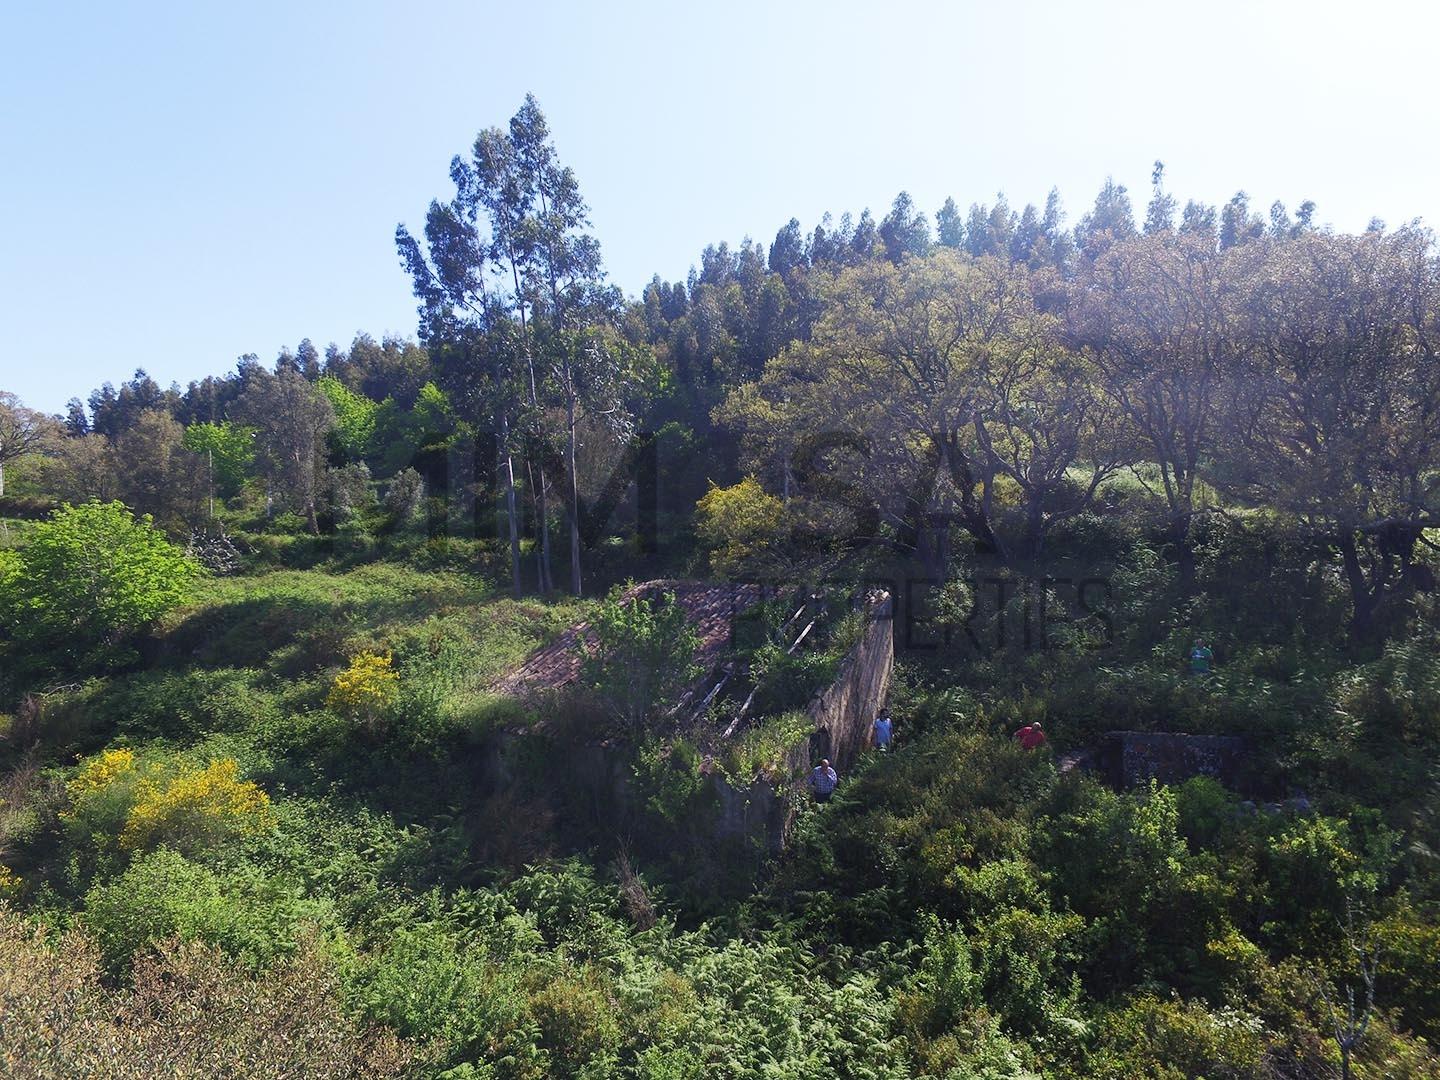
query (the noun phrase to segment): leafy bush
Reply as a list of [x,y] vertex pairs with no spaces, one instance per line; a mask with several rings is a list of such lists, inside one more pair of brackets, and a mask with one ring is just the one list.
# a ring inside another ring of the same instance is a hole
[[1396,858],[1396,835],[1378,822],[1375,815],[1358,813],[1348,820],[1316,815],[1269,822],[1255,856],[1267,883],[1259,905],[1266,918],[1260,928],[1262,939],[1279,948],[1300,953],[1326,952],[1337,943],[1351,906],[1370,903],[1379,892]]
[[582,1068],[613,1060],[621,1044],[622,1033],[607,995],[594,978],[578,978],[563,976],[547,981],[531,998],[530,1005],[539,1026],[542,1040],[549,1053],[554,1076],[580,1076]]
[[840,657],[830,650],[801,649],[789,654],[784,646],[767,644],[757,649],[752,659],[751,671],[758,685],[753,709],[761,715],[803,708],[815,694],[834,681]]
[[925,922],[923,947],[924,951],[918,968],[901,1002],[906,1024],[914,1036],[925,1038],[943,1034],[958,1024],[966,1013],[980,1004],[980,981],[973,969],[970,944],[962,930],[943,924],[931,915]]
[[92,888],[85,896],[83,922],[96,940],[108,971],[117,972],[127,968],[140,949],[171,936],[206,942],[253,967],[260,967],[294,949],[303,925],[330,921],[326,906],[303,898],[297,890],[252,869],[217,871],[199,865],[166,847],[140,856],[115,880]]
[[336,427],[331,430],[329,438],[332,445],[347,460],[356,461],[372,452],[376,429],[377,413],[380,407],[376,402],[348,388],[337,378],[326,374],[317,381],[317,387],[329,401],[334,413]]
[[236,495],[253,468],[255,457],[254,428],[227,421],[215,422],[195,422],[186,426],[181,444],[187,449],[205,456],[219,492],[227,497]]
[[406,527],[414,524],[420,519],[425,503],[426,488],[424,480],[414,468],[406,467],[393,477],[386,490],[383,505],[397,527]]
[[722,488],[713,484],[697,504],[696,534],[709,552],[712,568],[724,575],[754,573],[763,568],[763,555],[779,538],[784,518],[784,508],[780,499],[765,492],[754,477],[747,477],[731,487]]
[[408,1036],[437,1040],[446,1045],[464,1045],[471,1039],[475,1014],[482,1006],[491,982],[490,967],[482,951],[468,949],[444,923],[424,922],[399,930],[374,955],[364,958],[357,969],[355,994],[369,1016]]
[[327,477],[329,508],[335,522],[343,525],[351,523],[369,508],[373,500],[370,488],[371,478],[369,468],[362,462],[355,462],[344,466],[328,470]]
[[1197,1002],[1168,1001],[1146,994],[1116,1010],[1103,1014],[1099,1023],[1099,1047],[1090,1066],[1095,1075],[1147,1077],[1156,1080],[1182,1080],[1201,1076],[1218,1080],[1246,1080],[1263,1074],[1267,1046],[1260,1019],[1228,1008],[1212,1012]]
[[4,873],[7,893],[13,898],[23,886],[16,872],[25,869],[53,838],[52,833],[64,804],[64,788],[50,771],[40,769],[33,759],[21,761],[15,768],[0,776],[0,865],[8,864]]
[[1063,792],[1052,826],[1037,838],[1037,861],[1052,871],[1054,894],[1090,921],[1084,936],[1087,980],[1092,988],[1133,986],[1151,976],[1183,985],[1199,973],[1207,942],[1221,935],[1227,926],[1229,893],[1209,858],[1191,859],[1180,829],[1180,814],[1174,790],[1153,784],[1139,796],[1116,794],[1091,782]]
[[792,710],[775,715],[766,716],[745,730],[735,743],[728,747],[724,767],[727,774],[741,784],[747,784],[760,775],[769,775],[772,779],[783,780],[789,778],[777,773],[787,756],[798,746],[803,745],[814,729],[814,721],[804,711]]
[[1403,893],[1391,913],[1375,925],[1375,936],[1379,951],[1378,993],[1382,1002],[1395,1008],[1407,1027],[1426,1038],[1433,1045],[1440,1045],[1440,982],[1435,976],[1437,962],[1440,962],[1440,930],[1433,912],[1418,910]]
[[146,775],[137,784],[134,801],[119,839],[122,848],[143,849],[162,842],[187,850],[212,845],[231,836],[264,832],[275,824],[268,796],[253,783],[239,779],[237,763],[232,759],[213,761],[204,769],[184,768],[164,779]]
[[671,824],[679,824],[691,816],[706,789],[705,780],[700,771],[701,758],[697,749],[685,739],[676,739],[668,745],[658,740],[651,740],[637,747],[633,770],[639,790],[643,792],[649,809]]
[[136,799],[136,789],[140,776],[134,752],[126,748],[116,748],[103,752],[85,763],[67,785],[71,806],[63,815],[74,836],[86,838],[100,848],[109,847],[117,842]]
[[185,598],[198,570],[179,548],[168,541],[147,516],[137,519],[119,502],[66,506],[33,529],[28,544],[0,565],[0,624],[32,662],[53,667],[105,662],[129,636],[143,630]]
[[239,732],[273,725],[282,716],[282,702],[275,686],[259,669],[218,667],[181,669],[155,668],[90,681],[75,690],[48,700],[49,724],[59,724],[64,719],[77,723],[88,717],[104,721],[114,736],[136,743],[157,738],[186,741],[221,732]]
[[673,700],[680,690],[700,673],[693,659],[700,643],[684,609],[670,592],[652,600],[637,595],[626,600],[618,591],[596,608],[590,624],[597,644],[585,659],[584,678],[631,731],[637,731],[661,706]]

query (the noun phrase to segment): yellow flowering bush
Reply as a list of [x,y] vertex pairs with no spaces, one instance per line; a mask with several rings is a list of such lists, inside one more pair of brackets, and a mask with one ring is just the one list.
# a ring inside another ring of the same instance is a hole
[[105,751],[85,764],[67,786],[72,801],[78,802],[88,796],[108,788],[120,777],[134,771],[135,759],[133,751],[126,749],[114,749]]
[[252,834],[268,830],[275,824],[269,798],[255,783],[240,779],[234,758],[211,762],[204,770],[186,769],[162,783],[146,778],[137,785],[137,797],[120,836],[121,847],[128,849],[146,848],[162,840],[180,848],[237,834]]
[[22,880],[14,871],[0,862],[0,900],[10,899],[19,894],[22,884]]
[[697,503],[697,533],[703,545],[709,550],[712,566],[724,575],[742,574],[764,563],[765,557],[778,542],[784,530],[785,510],[782,500],[766,492],[754,477],[750,475],[734,486],[722,488],[712,483],[707,493]]
[[394,671],[391,655],[365,651],[353,658],[348,668],[336,676],[325,702],[328,707],[354,720],[361,721],[371,728],[377,727],[381,717],[395,704],[399,690],[399,674]]
[[105,751],[84,763],[65,787],[72,805],[61,817],[83,835],[88,835],[102,845],[108,845],[123,827],[135,798],[135,788],[145,770],[138,766],[133,752],[127,749],[115,749]]
[[212,760],[205,768],[161,762],[138,763],[129,750],[109,750],[86,763],[67,786],[73,805],[66,818],[84,828],[101,844],[116,840],[123,850],[138,850],[164,843],[183,850],[214,843],[232,836],[263,832],[275,824],[269,798],[255,783],[241,779],[235,759]]

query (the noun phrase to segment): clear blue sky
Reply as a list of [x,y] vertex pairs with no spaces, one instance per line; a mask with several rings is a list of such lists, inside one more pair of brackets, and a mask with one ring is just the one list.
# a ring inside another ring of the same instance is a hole
[[809,229],[823,212],[871,208],[879,217],[902,187],[931,213],[950,194],[964,207],[1004,190],[1017,207],[1059,185],[1072,225],[1110,173],[1144,205],[1152,160],[1165,159],[1173,193],[1220,203],[1243,186],[1262,213],[1272,200],[1316,200],[1319,220],[1355,230],[1371,218],[1440,220],[1440,141],[1435,140],[1435,42],[1440,39],[1440,8],[1431,3],[1245,3],[680,3],[23,3],[0,3],[0,196],[7,218],[0,254],[0,385],[46,411],[143,366],[164,384],[226,371],[246,351],[270,361],[283,344],[348,342],[356,331],[414,333],[414,305],[392,245],[396,222],[419,226],[429,200],[448,191],[447,164],[484,126],[503,124],[532,90],[548,115],[562,159],[576,169],[613,279],[632,295],[655,273],[681,278],[708,241],[769,239],[794,214]]

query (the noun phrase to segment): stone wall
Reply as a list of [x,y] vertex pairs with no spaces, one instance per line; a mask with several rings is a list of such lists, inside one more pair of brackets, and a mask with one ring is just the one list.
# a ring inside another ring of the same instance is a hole
[[869,600],[867,626],[860,640],[841,662],[835,681],[812,699],[806,710],[814,725],[810,737],[791,748],[782,765],[783,778],[778,785],[758,779],[745,788],[737,788],[717,774],[711,780],[721,808],[716,827],[719,836],[762,835],[771,851],[783,846],[795,813],[789,794],[801,790],[810,769],[822,758],[828,758],[842,777],[868,743],[871,725],[888,694],[894,663],[893,599],[883,592]]
[[836,680],[812,700],[806,711],[814,723],[815,732],[807,749],[809,765],[827,756],[838,771],[846,770],[868,743],[872,722],[887,697],[894,664],[893,602],[887,593],[872,599],[866,629],[861,639],[842,662]]

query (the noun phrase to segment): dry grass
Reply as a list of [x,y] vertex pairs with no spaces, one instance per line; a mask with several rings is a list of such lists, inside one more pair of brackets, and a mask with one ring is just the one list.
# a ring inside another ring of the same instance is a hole
[[49,942],[43,932],[0,904],[0,1062],[0,1074],[14,1080],[138,1080],[160,1077],[194,1080],[308,1080],[397,1077],[415,1060],[415,1051],[387,1031],[362,1030],[341,1010],[337,980],[319,950],[311,943],[289,962],[252,979],[239,974],[217,951],[198,943],[166,942],[136,963],[133,988],[110,990],[101,983],[99,955],[93,941],[74,929]]

